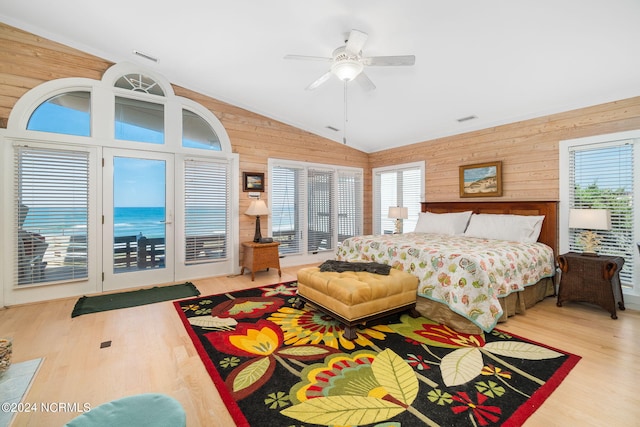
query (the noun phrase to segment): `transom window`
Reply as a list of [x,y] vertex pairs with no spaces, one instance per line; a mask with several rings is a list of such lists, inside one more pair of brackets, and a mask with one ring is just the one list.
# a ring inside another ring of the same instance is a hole
[[183,147],[190,148],[204,149],[218,151],[222,149],[219,137],[215,132],[209,123],[204,120],[201,116],[189,110],[183,109],[182,114],[183,131],[182,136],[182,143]]
[[114,86],[120,88],[155,95],[164,96],[165,94],[160,85],[151,77],[138,73],[129,73],[131,74],[124,75],[117,80]]
[[26,129],[39,131],[73,135],[84,136],[91,136],[91,96],[90,92],[84,91],[74,91],[53,96],[38,106],[30,117]]

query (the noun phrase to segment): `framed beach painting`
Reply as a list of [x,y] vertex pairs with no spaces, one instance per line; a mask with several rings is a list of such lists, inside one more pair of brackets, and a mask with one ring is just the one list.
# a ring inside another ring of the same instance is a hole
[[264,173],[247,172],[243,172],[243,190],[246,192],[264,192],[265,188],[264,177]]
[[459,175],[460,197],[498,197],[502,195],[501,161],[460,166],[459,171]]

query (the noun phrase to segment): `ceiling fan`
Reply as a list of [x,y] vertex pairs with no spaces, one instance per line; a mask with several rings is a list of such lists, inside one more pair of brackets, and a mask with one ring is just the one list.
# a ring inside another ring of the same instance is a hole
[[366,90],[373,90],[376,86],[363,71],[365,66],[411,66],[415,64],[415,55],[387,56],[382,56],[366,57],[362,56],[362,49],[368,37],[367,33],[353,29],[348,36],[345,45],[334,50],[331,58],[299,55],[285,55],[285,59],[315,60],[322,61],[327,61],[331,63],[328,71],[313,82],[305,89],[309,90],[313,90],[323,84],[333,75],[344,82],[355,80]]

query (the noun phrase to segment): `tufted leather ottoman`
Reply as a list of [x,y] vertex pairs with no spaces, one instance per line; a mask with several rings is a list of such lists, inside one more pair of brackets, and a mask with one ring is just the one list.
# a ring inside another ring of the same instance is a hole
[[418,278],[408,273],[392,268],[389,275],[383,275],[366,272],[321,272],[317,266],[299,270],[297,274],[298,282],[298,300],[294,306],[301,309],[307,301],[346,325],[344,337],[352,341],[357,336],[355,326],[359,324],[363,324],[401,311],[410,310],[412,315],[417,316],[415,309],[417,296]]

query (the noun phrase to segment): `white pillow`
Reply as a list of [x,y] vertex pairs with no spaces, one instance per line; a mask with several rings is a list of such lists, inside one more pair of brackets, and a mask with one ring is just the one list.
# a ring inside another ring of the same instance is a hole
[[531,216],[500,214],[473,214],[470,219],[469,224],[464,234],[465,236],[531,243],[536,242],[540,234],[544,216]]
[[443,234],[450,235],[463,234],[467,226],[470,216],[471,218],[472,211],[465,211],[467,212],[453,213],[447,213],[437,214],[429,212],[421,212],[420,214],[414,232]]

